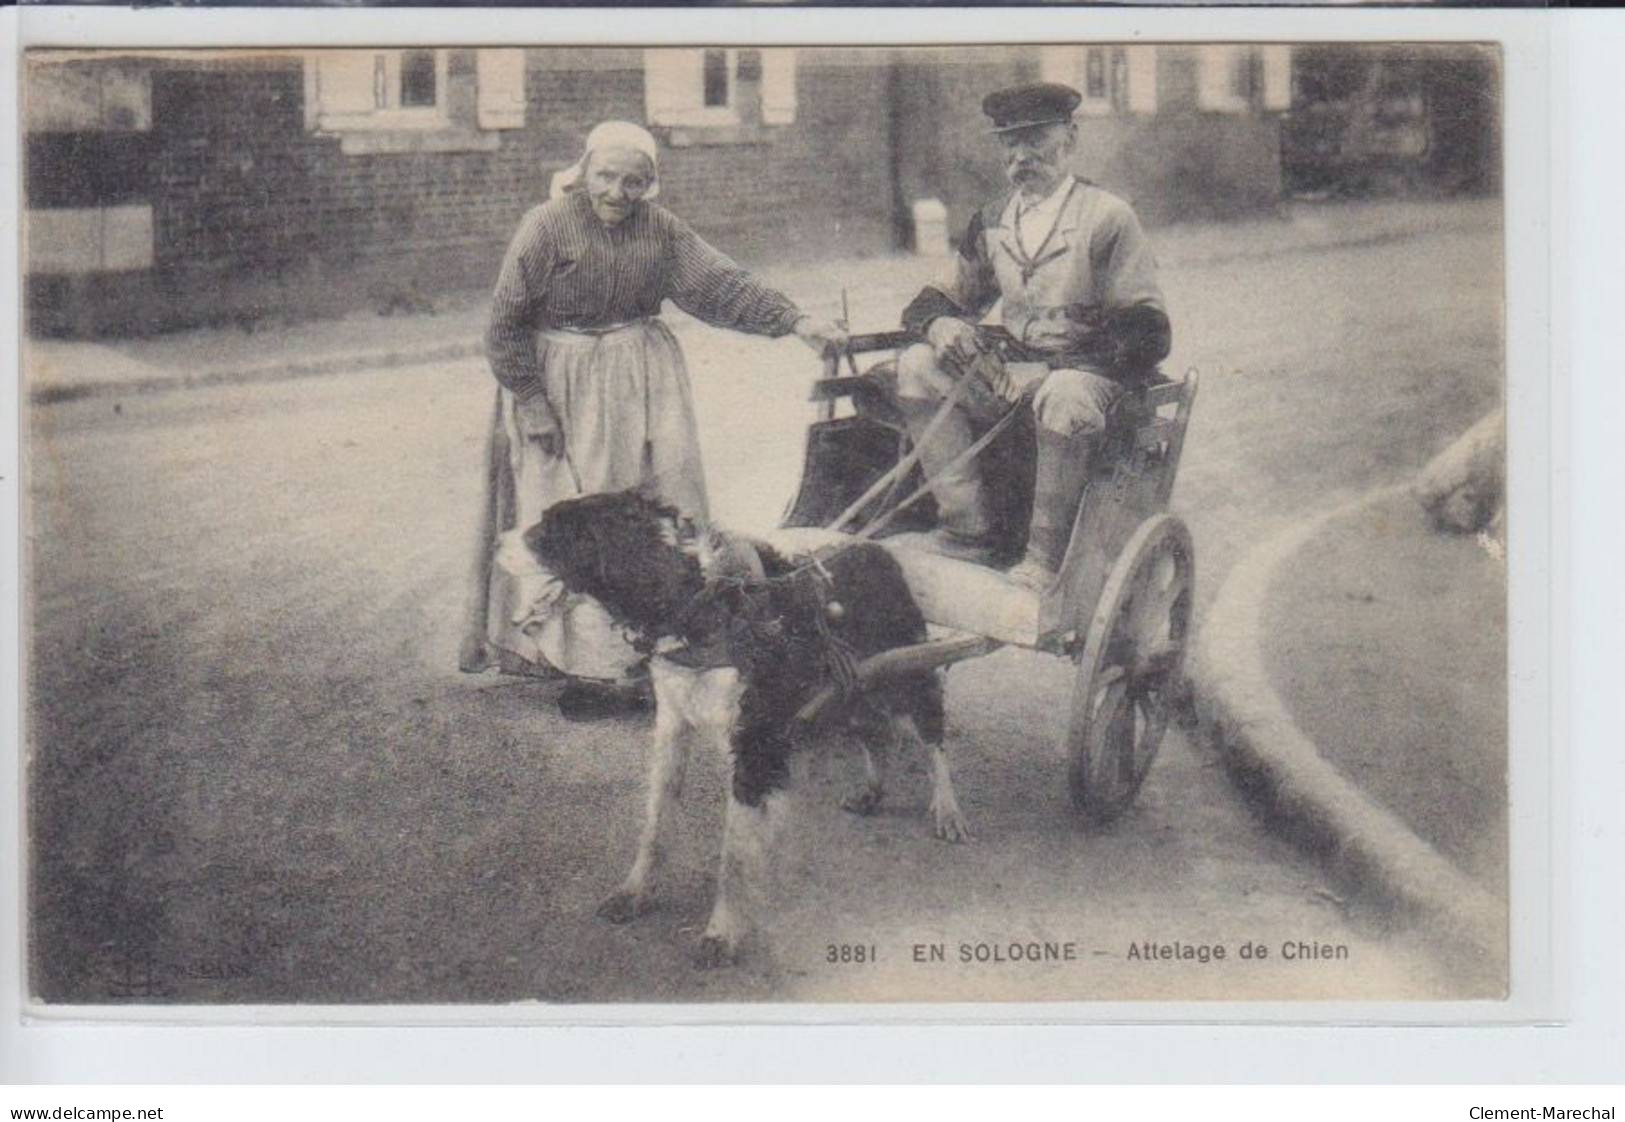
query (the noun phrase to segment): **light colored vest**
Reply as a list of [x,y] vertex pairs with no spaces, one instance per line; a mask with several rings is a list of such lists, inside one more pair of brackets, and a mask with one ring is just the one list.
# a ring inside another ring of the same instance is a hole
[[1148,303],[1162,309],[1162,295],[1156,280],[1156,263],[1131,208],[1121,198],[1079,179],[1063,205],[1047,243],[1030,258],[1021,248],[1014,225],[1015,211],[1013,194],[983,211],[985,251],[993,267],[1003,302],[1002,323],[1020,340],[1042,347],[1045,333],[1039,321],[1064,319],[1070,306],[1107,310]]

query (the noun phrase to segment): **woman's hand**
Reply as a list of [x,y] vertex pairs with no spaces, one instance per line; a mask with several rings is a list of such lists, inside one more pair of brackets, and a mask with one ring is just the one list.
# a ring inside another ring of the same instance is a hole
[[516,404],[517,423],[522,435],[536,442],[544,455],[555,457],[561,454],[563,449],[563,436],[550,403],[543,394],[537,394],[532,397],[518,400]]
[[832,349],[839,351],[847,345],[849,338],[847,330],[838,324],[803,314],[794,324],[793,331],[808,346],[821,355]]
[[964,321],[951,316],[939,316],[931,321],[926,332],[928,341],[941,364],[945,364],[952,370],[961,370],[977,357],[981,349],[974,327]]

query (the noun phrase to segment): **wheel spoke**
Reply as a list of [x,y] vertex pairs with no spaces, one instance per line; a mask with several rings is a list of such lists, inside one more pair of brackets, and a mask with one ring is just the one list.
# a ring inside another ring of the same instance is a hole
[[1127,667],[1120,665],[1104,666],[1096,677],[1090,709],[1093,719],[1097,719],[1110,705],[1119,704],[1118,690],[1126,691],[1130,684],[1130,675]]
[[1144,703],[1131,696],[1125,723],[1130,740],[1121,754],[1119,769],[1120,782],[1128,789],[1136,785],[1148,761],[1144,751],[1149,727]]
[[[1129,697],[1129,682],[1121,667],[1112,667],[1106,672],[1113,676],[1097,690],[1089,734],[1090,740],[1090,769],[1103,783],[1115,782],[1124,758],[1132,758],[1132,736],[1133,704]],[[1123,727],[1125,714],[1129,725],[1129,751],[1123,752]]]
[[1136,774],[1148,766],[1166,729],[1168,718],[1166,698],[1159,692],[1154,694],[1144,695],[1138,698],[1135,707],[1142,721],[1139,738],[1135,746],[1135,768]]

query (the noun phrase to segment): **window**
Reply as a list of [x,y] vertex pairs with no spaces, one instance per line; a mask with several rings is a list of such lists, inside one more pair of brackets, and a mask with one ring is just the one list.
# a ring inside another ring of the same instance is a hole
[[1250,104],[1256,100],[1261,93],[1260,59],[1256,51],[1250,48],[1240,48],[1231,58],[1230,91],[1233,97],[1246,101]]
[[346,153],[489,149],[501,143],[493,131],[524,126],[526,88],[525,52],[521,49],[413,50],[335,50],[311,52],[305,63],[306,126],[314,131],[341,135]]
[[650,124],[685,126],[722,126],[739,124],[736,93],[738,78],[738,51],[733,49],[652,49],[645,52],[645,92],[647,120]]
[[402,107],[434,107],[437,103],[438,87],[436,61],[436,52],[427,50],[404,51],[401,56],[399,102]]
[[1291,108],[1291,47],[1274,45],[1260,46],[1217,45],[1199,48],[1199,108],[1220,112],[1277,111]]
[[1045,47],[1040,50],[1040,70],[1043,80],[1065,83],[1079,90],[1083,97],[1078,112],[1086,117],[1125,112],[1150,113],[1156,109],[1156,48],[1143,46],[1091,46],[1087,47]]
[[747,134],[753,126],[790,124],[796,117],[796,51],[785,47],[745,51],[728,48],[663,48],[644,51],[645,106],[647,123],[658,126],[744,128]]
[[1247,46],[1225,45],[1210,45],[1196,48],[1198,61],[1198,108],[1209,111],[1231,113],[1244,113],[1253,106],[1253,49]]
[[702,103],[705,108],[725,108],[731,104],[731,90],[735,67],[728,56],[734,52],[717,49],[708,49],[703,52]]
[[448,51],[339,51],[320,52],[314,68],[316,122],[322,130],[339,131],[359,129],[423,129],[443,127],[449,122],[444,109]]
[[1120,112],[1129,109],[1129,70],[1126,49],[1118,48],[1111,52],[1111,78],[1110,87],[1114,109]]
[[1106,74],[1106,51],[1102,48],[1088,48],[1086,51],[1085,78],[1083,94],[1086,99],[1093,100],[1107,99],[1109,95]]

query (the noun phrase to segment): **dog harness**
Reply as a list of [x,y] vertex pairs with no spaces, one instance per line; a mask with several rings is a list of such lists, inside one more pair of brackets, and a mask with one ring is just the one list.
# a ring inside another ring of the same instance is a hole
[[[833,577],[815,556],[779,576],[768,576],[757,547],[746,540],[723,536],[718,542],[724,549],[714,570],[679,616],[683,631],[700,624],[707,612],[717,614],[719,626],[704,628],[698,636],[666,641],[653,652],[681,666],[696,670],[715,669],[749,662],[759,652],[782,650],[798,643],[813,643],[824,674],[844,696],[858,688],[857,653],[838,631],[847,614],[836,596]],[[796,631],[794,624],[802,620],[811,620],[811,634]]]

